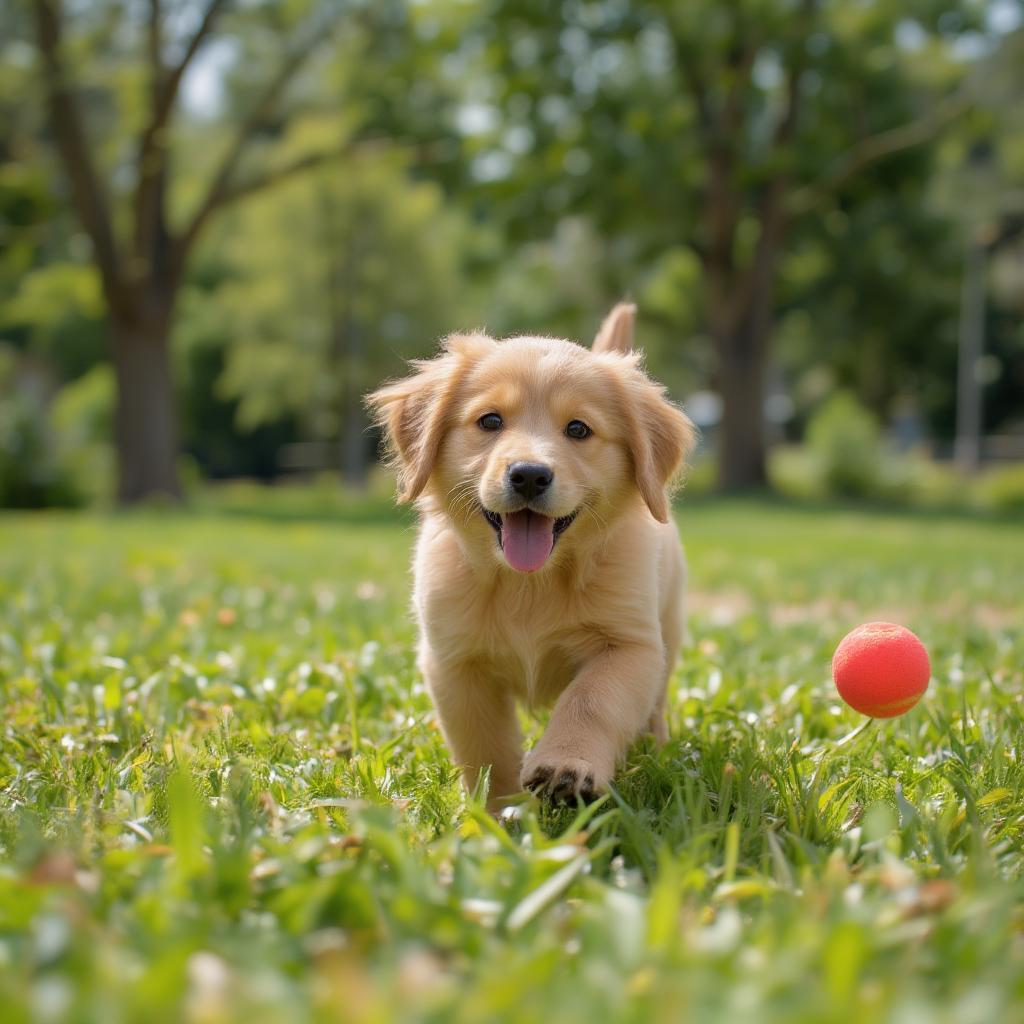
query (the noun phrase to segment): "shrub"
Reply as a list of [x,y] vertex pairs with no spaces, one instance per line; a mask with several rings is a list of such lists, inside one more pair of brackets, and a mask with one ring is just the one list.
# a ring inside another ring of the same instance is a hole
[[863,497],[877,493],[882,473],[882,456],[879,425],[872,413],[860,404],[851,393],[843,391],[835,394],[816,412],[808,424],[807,441],[824,493],[836,497]]
[[806,447],[798,445],[778,445],[769,452],[767,470],[770,487],[780,495],[797,500],[812,500],[824,497],[824,490],[819,477],[817,464]]
[[113,369],[107,364],[99,364],[63,388],[53,400],[50,417],[58,462],[79,500],[91,503],[108,500],[113,492],[114,462],[112,445],[115,392]]
[[975,504],[989,511],[1005,513],[1024,513],[1024,462],[1003,467],[991,469],[978,478],[972,489],[972,496]]
[[21,385],[17,379],[18,357],[11,349],[0,346],[0,507],[29,508],[75,504],[75,493],[57,459],[42,395]]
[[714,460],[705,456],[696,459],[686,467],[682,479],[680,491],[683,496],[705,495],[714,491],[716,482],[717,472]]
[[55,504],[65,504],[67,497],[57,472],[42,410],[24,395],[0,395],[0,506],[11,508],[34,508]]

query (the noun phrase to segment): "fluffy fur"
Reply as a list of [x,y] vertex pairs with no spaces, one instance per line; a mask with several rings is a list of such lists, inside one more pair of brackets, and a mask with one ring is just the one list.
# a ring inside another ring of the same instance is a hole
[[[665,686],[683,634],[684,562],[667,491],[693,444],[694,426],[643,371],[632,345],[634,307],[620,304],[607,318],[590,350],[567,341],[532,336],[497,341],[482,334],[453,335],[434,359],[413,363],[413,375],[381,387],[366,400],[384,431],[399,474],[399,501],[419,503],[421,522],[414,562],[414,604],[420,627],[419,662],[454,760],[463,767],[466,785],[473,788],[482,769],[490,767],[490,807],[524,787],[559,800],[591,797],[606,787],[629,744],[646,728],[660,741],[666,739]],[[552,471],[551,485],[528,503],[530,522],[544,524],[555,542],[538,571],[520,572],[509,563],[509,532],[525,501],[510,485],[510,465],[523,461],[542,464]],[[547,729],[525,759],[515,702],[553,707]],[[567,435],[567,424],[579,420],[593,431],[582,439]],[[500,429],[486,429],[480,422],[491,413],[500,416]]]

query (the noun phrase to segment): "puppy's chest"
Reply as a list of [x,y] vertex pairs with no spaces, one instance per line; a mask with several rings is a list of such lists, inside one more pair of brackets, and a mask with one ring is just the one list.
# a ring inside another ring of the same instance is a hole
[[586,660],[603,647],[604,639],[599,632],[586,624],[586,601],[554,592],[532,594],[511,590],[485,594],[449,594],[449,598],[460,606],[447,624],[458,624],[446,638],[461,654],[478,665],[487,665],[496,677],[513,688],[521,699],[538,705],[552,702],[571,680]]

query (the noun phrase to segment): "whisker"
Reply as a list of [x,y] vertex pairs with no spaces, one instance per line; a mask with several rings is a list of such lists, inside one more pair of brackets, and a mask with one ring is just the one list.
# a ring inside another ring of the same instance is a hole
[[469,480],[463,480],[457,482],[448,492],[447,497],[449,501],[449,513],[453,518],[460,519],[469,524],[475,510],[474,505],[478,504],[473,481]]
[[599,513],[590,500],[586,500],[580,505],[580,510],[588,514],[604,529],[607,525],[605,518]]

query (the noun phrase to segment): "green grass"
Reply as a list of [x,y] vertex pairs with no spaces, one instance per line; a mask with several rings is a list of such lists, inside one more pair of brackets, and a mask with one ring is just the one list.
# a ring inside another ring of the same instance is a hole
[[[660,752],[638,743],[608,799],[586,810],[553,812],[530,802],[500,825],[462,796],[413,665],[406,568],[412,528],[381,505],[341,502],[316,518],[294,500],[261,508],[241,499],[195,513],[0,517],[0,1015],[6,1024],[22,1021],[556,1021],[1000,1021],[1024,1020],[1024,632],[1024,530],[1019,523],[792,508],[769,503],[684,503],[679,516],[693,569],[692,638],[671,684],[671,743]],[[837,746],[862,720],[839,704],[828,675],[831,649],[855,623],[894,617],[919,633],[933,655],[933,686],[915,711]]]

